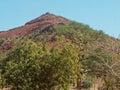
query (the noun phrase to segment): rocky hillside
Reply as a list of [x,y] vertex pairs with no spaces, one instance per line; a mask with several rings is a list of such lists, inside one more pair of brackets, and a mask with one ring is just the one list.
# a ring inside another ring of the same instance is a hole
[[[63,17],[54,15],[55,14],[46,13],[39,17],[26,23],[25,25],[4,32],[0,32],[0,69],[1,73],[0,84],[2,80],[5,82],[0,88],[6,87],[11,88],[15,90],[22,90],[24,87],[24,90],[61,90],[67,90],[71,87],[79,90],[90,89],[94,87],[100,90],[120,90],[120,52],[120,40],[112,37],[106,34],[102,31],[93,29],[89,26],[85,24],[69,20]],[[101,81],[101,85],[99,85],[100,82],[97,81]],[[15,82],[18,81],[18,83]]]
[[[99,31],[94,30],[87,25],[85,25],[81,23],[74,22],[65,18],[62,18],[64,17],[54,15],[54,14],[47,13],[45,14],[44,14],[39,17],[28,22],[24,25],[19,27],[8,30],[9,31],[0,32],[0,50],[4,52],[8,51],[12,46],[14,42],[14,40],[19,39],[19,38],[32,35],[31,37],[38,36],[36,37],[40,36],[38,32],[50,32],[48,33],[51,34],[51,35],[56,32],[55,29],[59,29],[59,28],[55,28],[56,24],[59,27],[61,25],[67,26],[69,27],[68,29],[74,28],[75,30],[76,28],[76,32],[78,32],[83,35],[84,42],[88,42],[92,45],[89,45],[89,49],[90,48],[94,47],[94,49],[100,47],[100,48],[104,48],[112,52],[114,52],[119,53],[120,49],[120,42],[119,40],[109,36],[105,34],[103,33],[105,32]],[[54,32],[50,33],[52,31]],[[71,23],[71,27],[70,25]]]
[[66,19],[59,16],[56,16],[52,14],[47,13],[45,14],[44,14],[41,16],[35,19],[28,22],[23,26],[12,29],[7,31],[3,32],[0,33],[0,38],[18,38],[25,35],[30,34],[32,32],[33,32],[37,29],[42,29],[50,25],[61,24],[66,24],[70,21]]
[[[44,29],[44,28],[58,24],[68,24],[70,21],[62,17],[58,16],[48,13],[44,14],[41,16],[35,19],[28,22],[23,26],[22,26],[8,30],[9,31],[0,32],[0,50],[4,52],[8,51],[12,46],[12,44],[15,43],[11,40],[15,39],[18,39],[25,36],[26,35],[28,35],[35,32],[35,31],[39,29],[40,30]],[[4,40],[4,44],[3,42]]]
[[[44,32],[49,31],[49,32],[53,31],[54,34],[56,32],[52,30],[55,30],[55,29],[56,24],[58,26],[62,25],[67,26],[70,28],[67,29],[71,29],[70,27],[75,28],[77,33],[78,32],[83,35],[84,42],[92,42],[90,46],[88,47],[90,48],[95,47],[93,48],[98,48],[98,47],[107,49],[108,50],[114,52],[119,53],[120,47],[119,48],[120,42],[119,40],[109,36],[105,34],[103,33],[105,32],[99,31],[94,30],[87,25],[85,25],[81,23],[74,22],[65,18],[62,18],[64,17],[54,15],[54,14],[47,13],[45,14],[44,14],[39,17],[28,22],[24,25],[13,29],[7,30],[9,31],[0,32],[0,50],[4,52],[8,51],[12,46],[14,42],[14,40],[18,39],[22,37],[29,36],[27,35],[32,35],[31,37],[34,37],[36,34],[36,36],[40,36],[38,32]],[[33,35],[33,33],[37,33],[35,34]],[[57,28],[56,30],[58,29],[60,28]],[[51,35],[53,34],[51,33],[50,33]],[[70,25],[71,23],[71,26]]]

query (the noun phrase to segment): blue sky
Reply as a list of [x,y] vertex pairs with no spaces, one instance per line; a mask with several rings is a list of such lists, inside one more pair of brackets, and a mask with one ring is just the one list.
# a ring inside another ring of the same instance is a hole
[[0,29],[1,31],[6,30],[17,27],[23,25],[27,22],[47,12],[49,12],[58,15],[63,16],[69,19],[84,23],[89,25],[93,28],[98,30],[102,30],[106,33],[117,38],[120,33],[120,0],[0,0]]

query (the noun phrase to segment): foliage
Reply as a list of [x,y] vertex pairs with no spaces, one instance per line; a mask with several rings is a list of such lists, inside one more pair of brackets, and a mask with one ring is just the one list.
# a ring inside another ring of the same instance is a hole
[[68,90],[70,84],[74,83],[76,81],[77,77],[79,74],[81,66],[81,64],[79,60],[78,53],[76,49],[76,46],[68,44],[62,49],[64,50],[54,49],[53,49],[48,52],[41,46],[43,48],[40,48],[33,42],[29,40],[25,40],[25,41],[21,43],[19,47],[18,47],[14,50],[3,60],[2,65],[2,77],[5,81],[5,85],[7,85],[13,89],[14,90],[37,90],[56,90],[54,89],[60,90],[65,89],[63,90]]
[[0,39],[0,46],[3,44],[4,40]]
[[67,38],[70,39],[79,39],[77,40],[81,39],[81,34],[82,33],[76,32],[74,28],[70,28],[72,27],[69,25],[64,26],[66,25],[56,25],[55,27],[54,25],[55,31],[58,36],[63,35]]
[[82,35],[84,37],[82,37],[84,41],[88,42],[101,41],[99,42],[103,41],[103,42],[107,40],[108,39],[108,35],[104,34],[105,33],[101,30],[97,31],[99,30],[95,30],[91,28],[87,25],[80,23],[75,22],[71,22],[69,25],[70,27],[78,32],[79,31]]
[[[99,48],[89,54],[88,57],[85,58],[82,62],[84,70],[85,71],[87,71],[87,74],[92,73],[95,75],[97,76],[95,77],[99,77],[103,80],[104,84],[103,87],[107,89],[108,90],[114,90],[112,89],[117,90],[114,88],[118,88],[116,86],[116,83],[118,83],[117,78],[119,78],[119,69],[118,71],[119,66],[117,65],[120,65],[119,60],[116,60],[117,57],[114,57],[112,53],[111,55],[111,53],[104,50],[104,49]],[[90,74],[89,76],[91,76]]]
[[87,76],[83,82],[82,85],[83,83],[82,88],[87,89],[88,89],[92,86],[93,82],[92,78],[93,79],[91,76]]
[[[103,90],[119,90],[120,84],[119,86],[120,80],[120,65],[119,44],[120,46],[119,40],[117,40],[107,35],[101,30],[95,30],[90,27],[89,26],[84,24],[72,21],[68,24],[58,24],[51,26],[49,26],[46,28],[34,30],[34,32],[30,34],[20,38],[14,40],[10,38],[15,44],[13,48],[9,54],[4,59],[4,55],[0,54],[0,69],[2,70],[1,75],[2,87],[11,87],[11,89],[16,90],[68,90],[71,84],[81,82],[79,83],[80,88],[88,89],[93,85],[94,81],[95,80],[100,78],[102,80],[102,84],[100,88]],[[5,41],[1,40],[0,39],[0,47],[4,42]]]

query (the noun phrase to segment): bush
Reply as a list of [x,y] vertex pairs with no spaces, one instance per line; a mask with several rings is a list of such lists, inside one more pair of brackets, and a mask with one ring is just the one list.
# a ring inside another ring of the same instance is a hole
[[0,40],[0,47],[4,42],[4,40]]
[[57,87],[57,90],[62,90],[60,89],[67,90],[68,90],[69,85],[74,82],[76,81],[81,65],[80,63],[78,64],[79,61],[78,52],[76,52],[76,46],[69,44],[66,45],[63,50],[55,49],[50,50],[49,53],[45,51],[47,50],[46,49],[40,48],[38,48],[36,44],[30,41],[27,41],[27,40],[19,46],[8,55],[8,57],[3,60],[2,65],[2,75],[5,81],[5,84],[11,86],[12,89],[15,90],[55,90]]

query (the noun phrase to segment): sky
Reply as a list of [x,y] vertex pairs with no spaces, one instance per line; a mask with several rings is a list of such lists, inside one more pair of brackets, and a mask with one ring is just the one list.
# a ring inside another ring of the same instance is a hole
[[102,30],[107,34],[112,35],[110,36],[116,37],[120,36],[120,0],[0,0],[0,31],[4,31],[7,30],[23,25],[27,22],[47,12],[53,13],[53,14],[62,16],[72,20],[86,24],[93,28],[93,29]]

